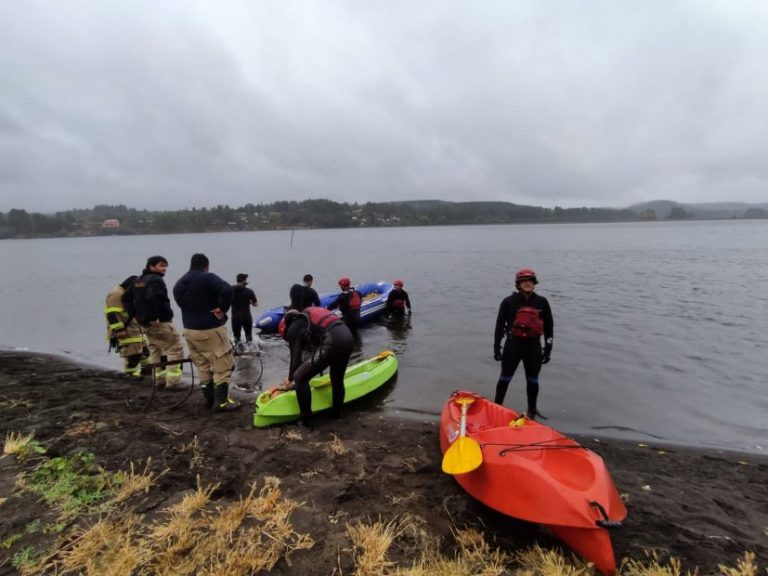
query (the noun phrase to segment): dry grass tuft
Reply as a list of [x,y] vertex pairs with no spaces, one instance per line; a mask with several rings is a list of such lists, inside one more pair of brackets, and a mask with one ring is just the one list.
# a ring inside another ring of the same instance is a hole
[[499,576],[506,573],[506,565],[509,561],[509,556],[498,550],[492,550],[485,540],[483,534],[473,529],[467,530],[457,530],[454,534],[461,550],[456,558],[450,559],[439,554],[436,543],[425,547],[422,557],[418,563],[408,568],[399,569],[392,574],[398,576],[443,576],[447,574],[454,576]]
[[331,441],[327,443],[323,444],[325,452],[331,455],[339,455],[339,456],[347,454],[349,451],[342,440],[333,432]]
[[76,529],[73,540],[60,551],[58,565],[64,572],[74,572],[91,576],[131,574],[147,558],[151,551],[145,547],[135,544],[141,527],[141,517],[133,514],[126,514],[113,519],[100,521],[85,530]]
[[200,444],[196,434],[188,444],[183,444],[176,450],[180,453],[183,454],[190,453],[189,470],[198,470],[206,468],[207,460]]
[[48,571],[77,573],[89,575],[112,575],[136,573],[185,575],[200,574],[248,574],[271,570],[281,558],[290,565],[290,555],[296,550],[312,548],[314,541],[307,535],[296,533],[287,518],[301,503],[281,498],[278,479],[268,478],[258,494],[255,483],[246,497],[216,507],[209,499],[216,486],[200,487],[164,512],[164,517],[152,526],[145,525],[143,517],[133,514],[121,514],[99,521],[86,530],[77,530],[64,545],[52,554],[57,558],[46,566]]
[[290,430],[285,433],[285,438],[289,440],[296,441],[302,441],[303,439],[303,435],[299,432],[295,430]]
[[3,451],[4,454],[9,455],[17,455],[25,452],[27,448],[34,439],[34,432],[27,435],[17,434],[10,432],[6,435]]
[[154,558],[146,567],[150,573],[165,574],[242,574],[270,570],[282,557],[290,566],[290,555],[297,550],[311,548],[315,543],[309,536],[296,533],[287,519],[301,503],[282,498],[277,478],[268,478],[257,495],[255,483],[248,495],[238,501],[213,508],[205,507],[213,488],[201,489],[169,510],[170,516],[167,522],[158,524],[152,532],[150,540],[157,548]]
[[180,502],[174,505],[168,510],[170,514],[177,514],[185,518],[189,518],[196,512],[203,509],[209,502],[213,491],[219,487],[219,484],[211,485],[206,487],[200,486],[200,479],[198,475],[198,488],[193,492],[185,495]]
[[578,565],[574,565],[574,562],[562,554],[555,550],[547,550],[535,545],[533,547],[521,552],[516,555],[516,559],[522,566],[521,570],[519,571],[521,575],[539,576],[580,576],[594,573],[594,570],[576,561]]
[[758,568],[755,562],[755,553],[751,552],[745,552],[744,557],[738,560],[737,563],[736,568],[720,565],[718,567],[723,576],[758,576]]
[[155,480],[155,475],[149,469],[150,459],[146,463],[144,471],[140,474],[135,473],[134,462],[130,463],[130,472],[126,473],[118,473],[116,476],[118,487],[114,492],[113,501],[117,503],[125,501],[132,496],[141,492],[148,493]]
[[[676,558],[671,558],[665,563],[660,560],[656,551],[647,551],[648,561],[636,560],[627,560],[623,562],[620,571],[623,576],[681,576],[683,573],[681,561]],[[688,576],[695,576],[696,571],[684,573]]]
[[392,543],[399,533],[400,529],[394,520],[384,525],[380,520],[370,526],[360,523],[353,525],[347,524],[346,528],[353,545],[350,551],[356,567],[355,576],[377,576],[386,574],[385,570],[394,564],[386,560],[386,555]]

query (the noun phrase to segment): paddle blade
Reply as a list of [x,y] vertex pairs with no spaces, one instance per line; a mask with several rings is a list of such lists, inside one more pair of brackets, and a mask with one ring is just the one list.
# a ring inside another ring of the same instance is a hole
[[442,463],[442,471],[452,475],[468,473],[478,468],[482,463],[483,457],[481,448],[477,441],[472,438],[465,436],[460,436],[456,440],[445,452]]

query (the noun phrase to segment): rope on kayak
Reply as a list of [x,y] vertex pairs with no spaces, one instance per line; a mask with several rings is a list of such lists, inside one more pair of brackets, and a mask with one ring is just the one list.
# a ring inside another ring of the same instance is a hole
[[501,446],[506,447],[499,452],[499,456],[504,456],[509,452],[539,451],[544,450],[572,449],[583,448],[583,446],[576,444],[560,444],[552,442],[560,442],[564,440],[568,441],[568,438],[559,439],[545,440],[537,442],[516,444],[517,443],[489,443],[481,444],[481,448],[488,446]]

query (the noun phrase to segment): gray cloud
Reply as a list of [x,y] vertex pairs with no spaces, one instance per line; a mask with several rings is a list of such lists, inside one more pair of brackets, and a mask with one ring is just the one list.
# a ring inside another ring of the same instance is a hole
[[472,5],[456,0],[419,2],[228,2],[71,0],[65,3],[0,1],[0,211],[15,207],[42,212],[114,202],[142,208],[173,208],[321,197],[342,201],[376,201],[402,199],[500,200],[549,206],[620,206],[661,197],[686,201],[765,201],[767,100],[768,6],[761,2],[490,1]]

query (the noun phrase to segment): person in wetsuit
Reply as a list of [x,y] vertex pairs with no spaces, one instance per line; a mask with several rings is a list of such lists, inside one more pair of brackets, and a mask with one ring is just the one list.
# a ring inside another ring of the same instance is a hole
[[[525,372],[528,410],[527,414],[529,418],[534,419],[541,415],[537,410],[537,401],[539,390],[539,375],[542,364],[550,362],[553,340],[553,316],[548,300],[534,292],[535,286],[538,282],[536,274],[532,269],[524,268],[517,271],[515,281],[517,291],[503,299],[500,305],[497,317],[494,335],[493,356],[496,361],[501,361],[501,371],[496,387],[495,402],[502,405],[508,388],[517,367],[522,359]],[[501,341],[506,334],[506,338],[502,352]],[[544,347],[541,346],[541,336],[544,336]]]
[[302,312],[306,307],[313,306],[322,306],[317,292],[312,287],[313,281],[313,277],[310,273],[303,276],[303,285],[295,284],[290,288],[290,302],[289,309],[294,309]]
[[240,272],[236,277],[236,284],[232,286],[231,324],[236,346],[242,346],[241,335],[244,331],[246,347],[252,345],[253,339],[253,319],[250,311],[251,306],[257,306],[258,302],[255,293],[249,288],[247,288],[248,280],[248,275]]
[[362,300],[360,293],[355,290],[351,285],[351,280],[347,277],[341,277],[338,282],[341,292],[335,300],[327,306],[327,310],[334,310],[338,308],[341,312],[343,321],[349,328],[355,338],[358,339],[358,334],[357,329],[360,323],[360,311]]
[[403,288],[404,284],[403,280],[397,279],[393,282],[393,289],[389,292],[386,303],[386,311],[389,316],[401,317],[405,315],[407,309],[407,314],[410,316],[412,312],[410,300],[408,294]]
[[[289,310],[280,322],[278,331],[288,342],[290,349],[290,362],[289,373],[283,384],[285,389],[294,388],[301,414],[301,422],[306,427],[311,428],[311,393],[309,382],[313,377],[329,367],[332,392],[331,418],[340,418],[345,396],[344,376],[354,344],[354,338],[348,327],[333,313],[323,307],[307,307],[301,314],[295,310]],[[305,352],[311,352],[307,360],[303,360]]]

